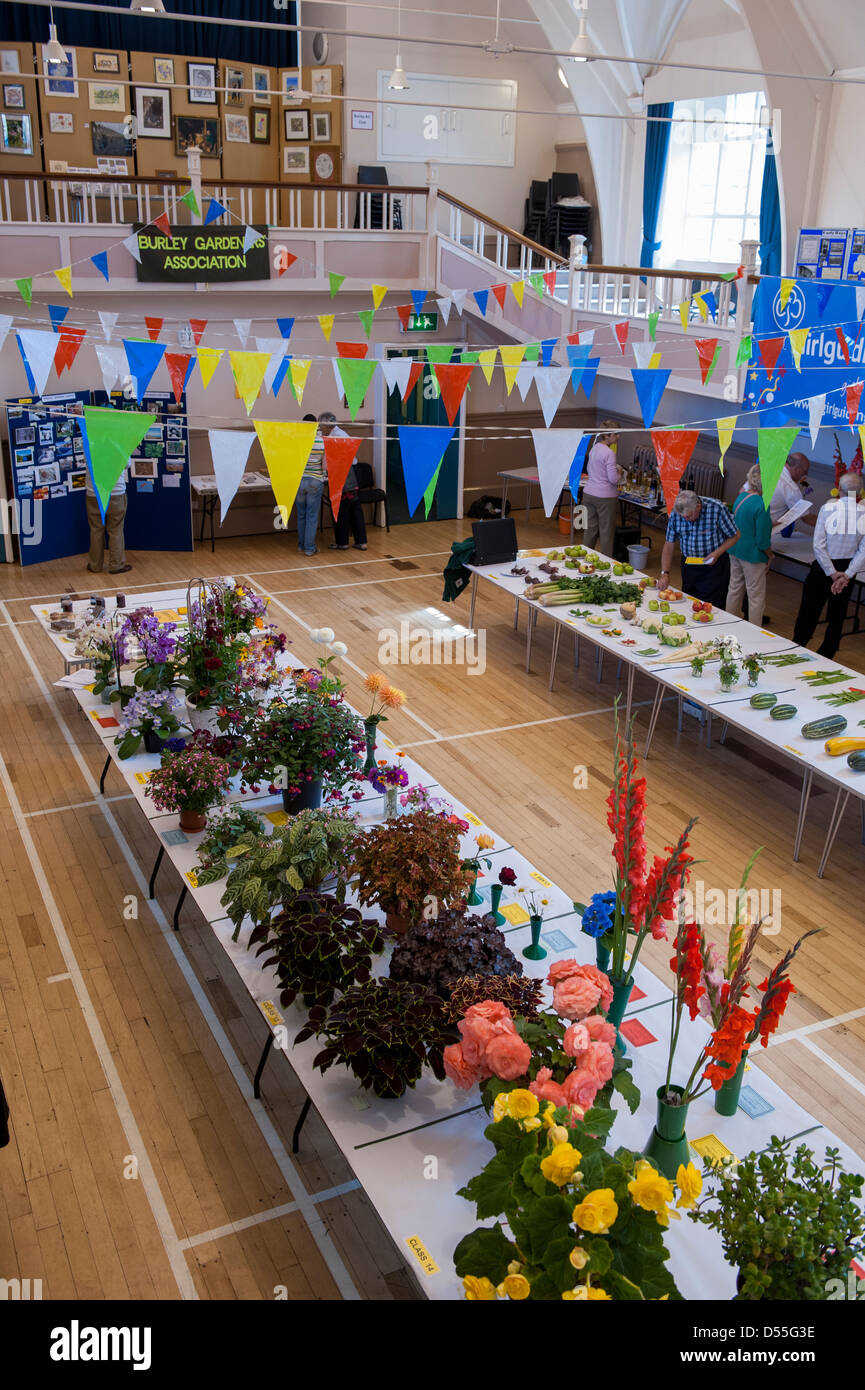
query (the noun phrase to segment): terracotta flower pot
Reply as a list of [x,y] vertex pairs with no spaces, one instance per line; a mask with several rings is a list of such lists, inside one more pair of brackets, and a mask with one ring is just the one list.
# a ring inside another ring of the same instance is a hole
[[192,832],[197,832],[203,830],[206,824],[206,814],[201,811],[182,809],[179,815],[179,825],[182,830]]

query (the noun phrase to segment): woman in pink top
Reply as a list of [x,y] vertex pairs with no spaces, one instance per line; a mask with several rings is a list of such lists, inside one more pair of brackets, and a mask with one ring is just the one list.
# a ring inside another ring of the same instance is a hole
[[612,557],[615,537],[619,473],[615,452],[618,439],[618,421],[605,420],[600,423],[602,431],[588,455],[581,501],[587,513],[582,542],[587,546],[599,550],[605,557]]

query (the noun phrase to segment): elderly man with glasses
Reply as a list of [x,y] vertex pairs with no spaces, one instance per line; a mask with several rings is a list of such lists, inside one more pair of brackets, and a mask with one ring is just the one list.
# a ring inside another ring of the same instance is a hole
[[693,597],[723,608],[730,580],[730,561],[727,553],[741,536],[732,515],[720,501],[683,490],[677,496],[669,518],[662,555],[662,569],[659,582],[662,588],[668,586],[675,545],[678,540],[682,558],[682,588]]

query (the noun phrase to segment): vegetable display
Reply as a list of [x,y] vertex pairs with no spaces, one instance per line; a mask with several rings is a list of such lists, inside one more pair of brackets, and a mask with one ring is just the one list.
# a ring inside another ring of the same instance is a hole
[[803,738],[814,740],[841,734],[847,728],[847,719],[840,715],[832,715],[804,724],[801,731]]
[[593,574],[574,579],[566,577],[539,584],[532,584],[526,588],[524,597],[538,601],[544,607],[576,602],[600,605],[614,603],[639,602],[641,594],[638,584],[613,581],[602,574]]
[[776,720],[787,720],[795,717],[798,711],[794,705],[790,704],[776,704],[770,710],[770,717]]

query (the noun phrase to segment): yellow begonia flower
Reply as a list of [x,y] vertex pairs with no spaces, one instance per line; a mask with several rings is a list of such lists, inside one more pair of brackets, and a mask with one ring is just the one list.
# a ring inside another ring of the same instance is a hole
[[569,1143],[556,1144],[548,1155],[542,1160],[540,1165],[543,1176],[549,1181],[560,1187],[569,1182],[577,1169],[582,1155]]
[[615,1222],[618,1215],[618,1207],[612,1188],[603,1188],[592,1191],[573,1210],[572,1219],[581,1229],[594,1234],[605,1234]]
[[519,1088],[507,1093],[510,1117],[520,1120],[537,1115],[539,1110],[539,1100],[530,1090]]
[[485,1277],[466,1276],[463,1281],[466,1301],[496,1301],[496,1290],[489,1279]]
[[521,1124],[523,1129],[529,1133],[541,1128],[541,1120],[536,1116],[532,1117],[529,1117],[522,1121]]
[[550,1100],[545,1107],[542,1118],[544,1126],[548,1129],[556,1128],[555,1113],[555,1106]]
[[[655,1212],[659,1225],[666,1226],[670,1223],[668,1207],[674,1198],[674,1189],[672,1183],[662,1175],[648,1161],[644,1160],[636,1164],[634,1179],[628,1183],[628,1190],[634,1202],[644,1210]],[[673,1215],[678,1216],[674,1211]]]
[[550,1128],[549,1139],[552,1145],[568,1143],[570,1138],[568,1129],[564,1126],[555,1124]]
[[521,1261],[515,1260],[509,1263],[507,1273],[510,1274],[516,1274],[520,1273],[522,1269]]
[[586,1296],[589,1301],[612,1301],[610,1295],[605,1291],[598,1287],[588,1287]]
[[576,1245],[569,1255],[569,1261],[574,1269],[580,1270],[585,1267],[589,1258],[584,1250]]
[[503,1281],[504,1292],[507,1297],[516,1301],[520,1301],[529,1298],[531,1285],[523,1274],[508,1274]]
[[510,1115],[509,1098],[509,1093],[505,1092],[501,1092],[495,1098],[493,1110],[493,1119],[495,1123]]
[[679,1166],[676,1177],[676,1185],[679,1190],[679,1197],[676,1203],[677,1208],[692,1208],[702,1191],[702,1175],[693,1163],[689,1162],[687,1166],[683,1165]]

